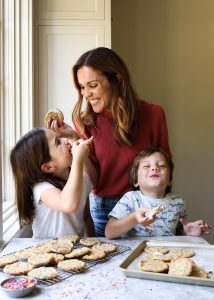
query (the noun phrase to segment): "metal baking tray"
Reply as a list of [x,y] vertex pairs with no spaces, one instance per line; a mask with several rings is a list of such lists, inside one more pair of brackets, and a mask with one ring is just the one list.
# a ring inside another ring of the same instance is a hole
[[[214,259],[213,261],[214,253],[214,245],[204,244],[185,243],[177,242],[164,241],[154,240],[143,240],[130,254],[119,266],[121,271],[128,277],[133,277],[151,280],[155,280],[171,282],[198,285],[214,287]],[[141,260],[145,254],[144,249],[147,246],[164,246],[170,249],[173,248],[190,248],[195,251],[196,255],[190,258],[192,260],[205,269],[209,274],[209,278],[206,279],[187,276],[175,276],[169,275],[165,273],[158,273],[141,271],[138,265]]]

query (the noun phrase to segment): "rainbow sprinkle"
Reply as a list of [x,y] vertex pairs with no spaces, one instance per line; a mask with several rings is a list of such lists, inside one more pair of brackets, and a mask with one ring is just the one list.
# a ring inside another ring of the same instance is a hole
[[36,284],[36,280],[31,278],[24,277],[21,277],[17,278],[11,278],[6,281],[2,286],[3,288],[11,290],[23,290],[21,289],[29,288],[35,285]]

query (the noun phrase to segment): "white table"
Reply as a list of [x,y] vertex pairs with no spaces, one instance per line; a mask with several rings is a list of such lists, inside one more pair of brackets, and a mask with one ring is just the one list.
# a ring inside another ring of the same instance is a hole
[[[141,242],[143,238],[132,238],[128,239],[121,239],[113,240],[114,243],[131,247],[131,250],[111,258],[107,261],[96,265],[82,273],[70,277],[49,287],[39,287],[35,289],[33,293],[25,298],[23,299],[53,300],[57,299],[64,300],[77,300],[85,299],[90,300],[105,300],[122,299],[134,300],[138,299],[149,300],[165,299],[176,300],[180,299],[185,300],[210,300],[214,300],[214,288],[210,287],[166,282],[126,277],[119,268],[120,263],[124,260],[135,247]],[[30,238],[21,238],[11,240],[1,253],[1,255],[13,252],[18,249],[24,248],[33,245],[33,243],[41,242],[41,240],[34,240]],[[180,237],[158,237],[155,239],[177,241],[192,243],[208,243],[203,239],[198,237],[196,238],[184,236]],[[3,291],[0,291],[0,300],[12,299],[6,296]],[[8,277],[4,273],[0,272],[0,281]]]

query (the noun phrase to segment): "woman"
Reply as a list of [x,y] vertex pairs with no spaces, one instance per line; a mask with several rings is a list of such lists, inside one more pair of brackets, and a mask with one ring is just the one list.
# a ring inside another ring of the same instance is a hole
[[[138,152],[149,146],[155,146],[163,149],[167,154],[171,155],[168,142],[168,135],[165,114],[161,106],[149,103],[138,98],[131,84],[128,70],[125,64],[122,60],[113,50],[103,47],[99,47],[85,53],[81,56],[73,67],[73,75],[74,83],[78,93],[78,99],[73,112],[72,117],[76,132],[81,138],[86,139],[92,136],[94,137],[94,142],[90,149],[90,157],[96,168],[98,173],[98,181],[96,187],[92,191],[90,195],[90,208],[97,236],[104,236],[105,226],[108,220],[108,215],[120,198],[127,192],[131,190],[131,186],[129,183],[129,170],[132,162]],[[55,122],[48,122],[48,127],[59,131],[68,133],[68,127],[65,123],[60,130]],[[83,112],[83,105],[85,109]]]

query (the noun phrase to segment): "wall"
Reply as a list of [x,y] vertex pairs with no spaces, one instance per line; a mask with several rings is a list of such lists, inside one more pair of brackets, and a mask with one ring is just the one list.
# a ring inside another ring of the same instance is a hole
[[[214,6],[214,0],[112,0],[112,48],[118,52],[126,62],[129,68],[134,86],[141,97],[155,103],[159,103],[165,108],[168,124],[170,144],[175,164],[173,191],[183,196],[186,201],[189,212],[189,220],[203,219],[207,221],[214,227],[213,213],[214,209],[213,183],[214,179],[213,169],[214,161],[214,137],[213,133],[214,125],[214,40],[213,36],[214,26],[214,20],[213,16]],[[214,244],[214,233],[205,239]]]

